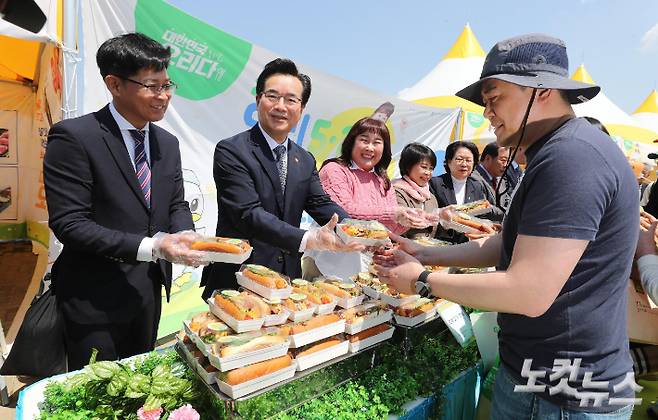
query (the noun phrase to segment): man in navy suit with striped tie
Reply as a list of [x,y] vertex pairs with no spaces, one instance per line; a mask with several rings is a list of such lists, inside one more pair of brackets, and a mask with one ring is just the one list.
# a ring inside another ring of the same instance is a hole
[[130,33],[107,40],[97,52],[97,65],[113,100],[99,111],[55,124],[50,131],[44,163],[44,174],[50,228],[65,247],[52,268],[52,282],[65,322],[69,370],[78,369],[88,363],[93,347],[99,350],[97,360],[113,360],[153,350],[160,316],[162,284],[169,295],[171,280],[171,261],[197,266],[198,252],[188,250],[194,237],[192,216],[184,196],[180,151],[176,137],[153,123],[162,119],[176,86],[166,74],[171,51],[149,37],[138,33]]

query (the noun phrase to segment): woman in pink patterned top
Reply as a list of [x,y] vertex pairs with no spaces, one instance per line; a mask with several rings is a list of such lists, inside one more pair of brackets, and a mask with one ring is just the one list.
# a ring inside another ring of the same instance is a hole
[[[389,131],[384,122],[367,117],[359,120],[353,125],[342,144],[340,156],[325,161],[319,173],[321,183],[327,194],[349,214],[351,218],[365,220],[376,220],[382,223],[392,232],[400,234],[412,227],[428,227],[423,210],[404,207],[398,205],[395,191],[387,174],[387,169],[391,161],[392,157]],[[366,268],[360,258],[353,255],[338,255],[334,253],[321,252],[309,255],[314,259],[320,272],[325,275],[338,275],[342,277],[355,274]],[[314,277],[305,273],[312,272],[317,275],[316,269],[308,260],[302,259],[302,266],[306,277]]]
[[362,118],[354,124],[342,144],[340,157],[325,161],[319,173],[321,182],[327,194],[349,214],[351,218],[365,220],[377,220],[395,233],[401,233],[409,229],[396,222],[396,212],[399,208],[395,193],[387,174],[387,170],[392,158],[389,130],[383,122],[367,118]]

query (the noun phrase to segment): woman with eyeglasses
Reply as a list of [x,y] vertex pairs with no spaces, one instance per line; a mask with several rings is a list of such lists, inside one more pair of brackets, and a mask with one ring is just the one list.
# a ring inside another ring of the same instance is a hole
[[[479,159],[479,152],[477,147],[474,143],[466,141],[455,141],[446,148],[444,164],[445,173],[430,180],[430,189],[436,198],[439,207],[445,207],[451,205],[459,205],[487,198],[493,205],[492,198],[487,193],[482,184],[471,177],[472,172]],[[439,229],[435,238],[458,243],[465,242],[469,239],[464,235],[456,231]],[[496,207],[495,212],[501,212]]]
[[[340,155],[324,162],[319,173],[321,183],[328,195],[348,213],[351,218],[363,220],[377,220],[394,233],[400,234],[411,228],[426,228],[428,224],[421,209],[414,209],[398,206],[395,191],[387,174],[387,170],[392,158],[389,130],[383,121],[368,117],[356,121],[342,143]],[[312,278],[320,274],[347,277],[367,268],[368,257],[363,258],[356,253],[337,253],[321,251],[309,253],[302,259],[302,267],[305,278]],[[316,260],[314,265],[309,256]]]

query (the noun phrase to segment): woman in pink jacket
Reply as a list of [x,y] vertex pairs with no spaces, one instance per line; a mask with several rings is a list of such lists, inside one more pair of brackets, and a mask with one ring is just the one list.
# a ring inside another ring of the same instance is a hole
[[[423,228],[428,226],[423,210],[399,206],[397,202],[396,194],[387,173],[392,157],[389,131],[384,122],[370,117],[366,117],[357,121],[351,128],[342,144],[340,156],[324,162],[319,173],[321,182],[327,194],[347,212],[351,218],[365,220],[376,220],[382,223],[392,232],[400,234],[412,227]],[[331,252],[320,252],[310,256],[314,259],[320,273],[327,275],[337,275],[341,277],[354,274],[366,268],[368,258],[362,258],[353,252],[341,256]],[[304,276],[308,278],[318,274],[309,260],[304,258],[302,264]]]

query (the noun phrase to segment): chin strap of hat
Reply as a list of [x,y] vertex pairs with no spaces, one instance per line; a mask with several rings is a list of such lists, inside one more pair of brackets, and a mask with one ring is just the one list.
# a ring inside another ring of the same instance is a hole
[[[510,166],[514,160],[518,149],[523,140],[530,111],[535,99],[537,90],[534,87],[522,122],[521,127],[519,138],[516,145],[511,153],[508,161],[501,177],[501,180],[506,178],[509,179],[509,176],[507,174]],[[500,190],[502,182],[498,182],[496,186],[495,196],[496,206],[501,208],[501,202],[502,195],[506,193],[510,187],[509,182],[505,182],[506,186],[504,191],[501,192]]]

